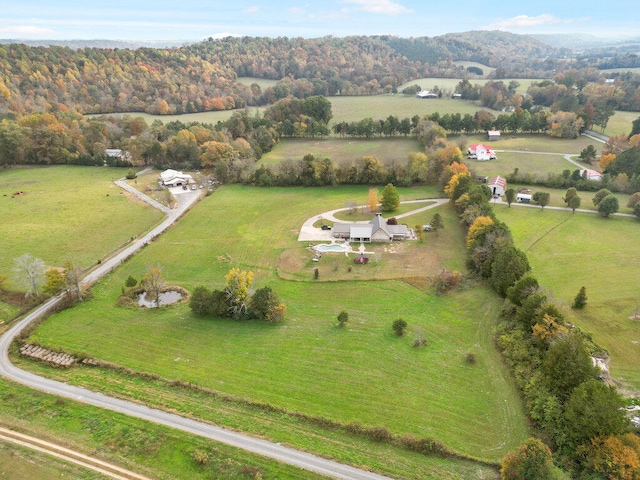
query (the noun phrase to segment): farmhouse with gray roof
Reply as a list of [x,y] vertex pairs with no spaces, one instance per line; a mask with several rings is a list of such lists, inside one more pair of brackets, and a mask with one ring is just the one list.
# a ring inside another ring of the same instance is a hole
[[394,240],[405,240],[409,233],[406,225],[388,225],[386,221],[379,212],[369,224],[355,223],[347,224],[337,223],[333,225],[333,237],[350,241],[367,242],[390,242]]

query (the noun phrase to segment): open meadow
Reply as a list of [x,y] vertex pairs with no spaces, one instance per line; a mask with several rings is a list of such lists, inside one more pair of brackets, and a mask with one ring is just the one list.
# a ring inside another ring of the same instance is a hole
[[[497,206],[496,213],[510,228],[517,245],[527,253],[533,273],[557,301],[564,306],[569,320],[592,334],[595,342],[607,350],[611,357],[610,371],[615,378],[640,390],[640,321],[630,319],[640,304],[640,257],[638,253],[637,239],[640,232],[640,223],[637,219],[620,217],[603,218],[597,215],[515,207]],[[587,306],[582,310],[573,310],[569,308],[581,286],[585,286],[588,297]],[[591,203],[590,197],[582,202]]]
[[306,154],[311,154],[317,157],[328,158],[338,163],[342,161],[352,161],[365,156],[374,156],[382,161],[393,160],[407,160],[409,152],[419,152],[425,150],[415,137],[397,137],[391,138],[354,139],[348,138],[305,139],[285,139],[281,141],[268,153],[261,157],[259,164],[274,164],[286,159],[301,160]]
[[[461,78],[436,78],[431,77],[427,78],[421,78],[407,82],[398,87],[398,92],[402,92],[405,88],[415,85],[419,85],[424,90],[433,90],[436,86],[440,89],[446,91],[449,95],[455,91],[455,87],[461,82]],[[502,81],[507,87],[511,81],[515,81],[520,84],[516,90],[519,93],[524,94],[532,83],[543,81],[540,79],[503,79],[495,80],[475,78],[470,78],[469,82],[473,85],[477,84],[483,86],[490,81]],[[466,64],[466,66],[476,66],[482,69],[486,75],[495,69],[473,62],[453,62],[457,64]]]
[[[487,288],[470,283],[466,289],[452,295],[436,296],[426,287],[427,270],[422,271],[422,280],[331,281],[332,268],[314,282],[310,251],[294,282],[279,275],[284,252],[296,250],[304,254],[306,245],[297,243],[298,229],[307,218],[355,199],[365,203],[368,187],[263,189],[227,185],[205,199],[176,226],[95,287],[93,300],[50,317],[32,334],[32,340],[54,348],[78,352],[131,368],[293,411],[341,422],[384,426],[393,433],[431,437],[470,457],[495,462],[527,436],[527,427],[518,395],[493,345],[493,326],[502,303]],[[278,325],[194,317],[186,305],[147,310],[114,306],[124,281],[130,275],[139,278],[150,264],[162,264],[168,284],[194,289],[198,284],[222,289],[225,275],[233,266],[255,271],[255,287],[270,285],[288,306],[287,321]],[[462,268],[465,245],[458,222],[449,222],[442,233],[410,248],[439,252],[444,262]],[[407,335],[398,339],[391,330],[391,323],[401,317],[409,323]],[[372,262],[358,272],[355,264],[351,275],[370,276],[382,267]],[[345,328],[337,328],[336,315],[346,309],[350,318]],[[401,199],[424,196],[419,189],[400,190]],[[448,240],[444,233],[452,231],[453,246],[430,246]],[[68,381],[82,383],[82,374],[70,370]],[[416,348],[411,345],[417,337],[425,337],[428,346]],[[252,420],[236,427],[251,432],[257,427]],[[338,455],[321,444],[315,446],[321,454]],[[464,361],[467,352],[476,354],[475,366]],[[287,442],[295,446],[304,440],[293,435]],[[339,265],[337,274],[346,275],[346,265]],[[393,253],[388,252],[385,261],[393,264]],[[333,265],[329,254],[320,261]]]
[[157,223],[163,217],[160,212],[133,198],[115,185],[112,180],[125,176],[126,170],[101,167],[67,166],[0,169],[0,209],[3,213],[0,219],[0,273],[9,276],[10,287],[15,287],[12,282],[14,259],[26,253],[43,259],[48,266],[61,266],[69,259],[77,265],[86,268]]

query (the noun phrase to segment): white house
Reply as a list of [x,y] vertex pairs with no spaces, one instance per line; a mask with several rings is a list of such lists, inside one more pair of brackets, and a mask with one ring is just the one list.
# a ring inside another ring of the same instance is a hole
[[170,169],[163,171],[160,175],[161,181],[164,186],[172,187],[175,186],[186,185],[194,182],[192,176],[188,174]]
[[602,174],[594,170],[588,169],[581,169],[580,172],[581,176],[586,179],[589,180],[601,181],[602,179]]
[[427,98],[438,98],[438,94],[431,92],[427,90],[425,90],[418,92],[416,95],[416,97],[424,99]]
[[378,213],[372,221],[367,224],[357,223],[359,224],[347,224],[337,223],[333,225],[332,235],[337,238],[340,238],[351,241],[368,242],[390,242],[394,240],[403,240],[407,238],[409,233],[408,229],[406,225],[388,225],[386,220]]
[[491,146],[486,145],[482,144],[472,144],[468,149],[467,154],[468,158],[476,159],[480,161],[485,161],[489,160],[496,159],[496,156]]
[[492,193],[492,195],[497,196],[503,196],[507,188],[507,180],[499,176],[498,176],[496,177],[492,177],[489,181],[487,185],[490,189]]

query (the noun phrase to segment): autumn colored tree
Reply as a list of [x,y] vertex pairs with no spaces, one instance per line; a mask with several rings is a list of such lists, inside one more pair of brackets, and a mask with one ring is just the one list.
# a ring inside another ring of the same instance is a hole
[[584,463],[584,470],[601,478],[625,480],[637,480],[640,476],[640,442],[636,435],[630,433],[623,435],[617,435],[599,436],[591,439],[590,444],[579,447],[579,454],[587,459]]
[[625,134],[618,135],[613,135],[609,137],[602,148],[601,154],[603,155],[610,154],[619,155],[630,147],[629,142],[629,137]]
[[377,212],[379,207],[378,190],[377,188],[370,188],[368,193],[367,204],[366,202],[367,208],[370,212]]
[[630,197],[627,204],[627,207],[633,209],[640,203],[640,192],[637,192],[630,196]]
[[83,286],[82,287],[83,270],[75,265],[71,260],[67,260],[64,265],[64,286],[70,298],[76,301],[82,301],[85,293]]
[[45,278],[43,288],[43,292],[49,295],[56,295],[61,292],[64,286],[65,281],[63,272],[56,268],[48,268],[45,273]]
[[560,138],[577,138],[581,129],[584,125],[584,121],[572,112],[566,112],[558,111],[550,116],[548,119],[549,133],[550,136]]
[[247,301],[249,293],[249,289],[252,283],[254,275],[253,271],[246,271],[236,268],[232,268],[225,277],[227,283],[225,290],[230,307],[232,316],[235,318],[239,318],[247,312]]
[[514,451],[510,451],[502,460],[502,466],[500,471],[502,480],[552,480],[553,465],[550,448],[539,440],[534,438],[528,438],[521,447]]
[[602,154],[600,158],[599,165],[602,170],[605,171],[608,166],[616,157],[616,155],[612,153],[608,153],[610,154]]
[[548,345],[557,337],[565,334],[569,331],[565,326],[558,322],[558,319],[548,314],[544,314],[541,320],[534,325],[532,329],[532,336],[540,342]]
[[495,224],[492,218],[487,216],[481,216],[476,218],[469,228],[467,233],[466,242],[467,246],[471,245],[472,242],[489,228]]

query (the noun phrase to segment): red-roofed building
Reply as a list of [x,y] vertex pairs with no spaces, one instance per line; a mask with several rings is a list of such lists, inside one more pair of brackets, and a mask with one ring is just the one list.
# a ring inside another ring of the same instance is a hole
[[491,146],[482,144],[473,144],[468,147],[467,157],[472,159],[476,159],[479,161],[485,161],[489,160],[496,159],[496,155],[493,151]]
[[495,177],[492,177],[489,181],[487,185],[491,190],[492,194],[495,196],[500,196],[504,195],[507,188],[507,183],[506,179],[499,176]]

